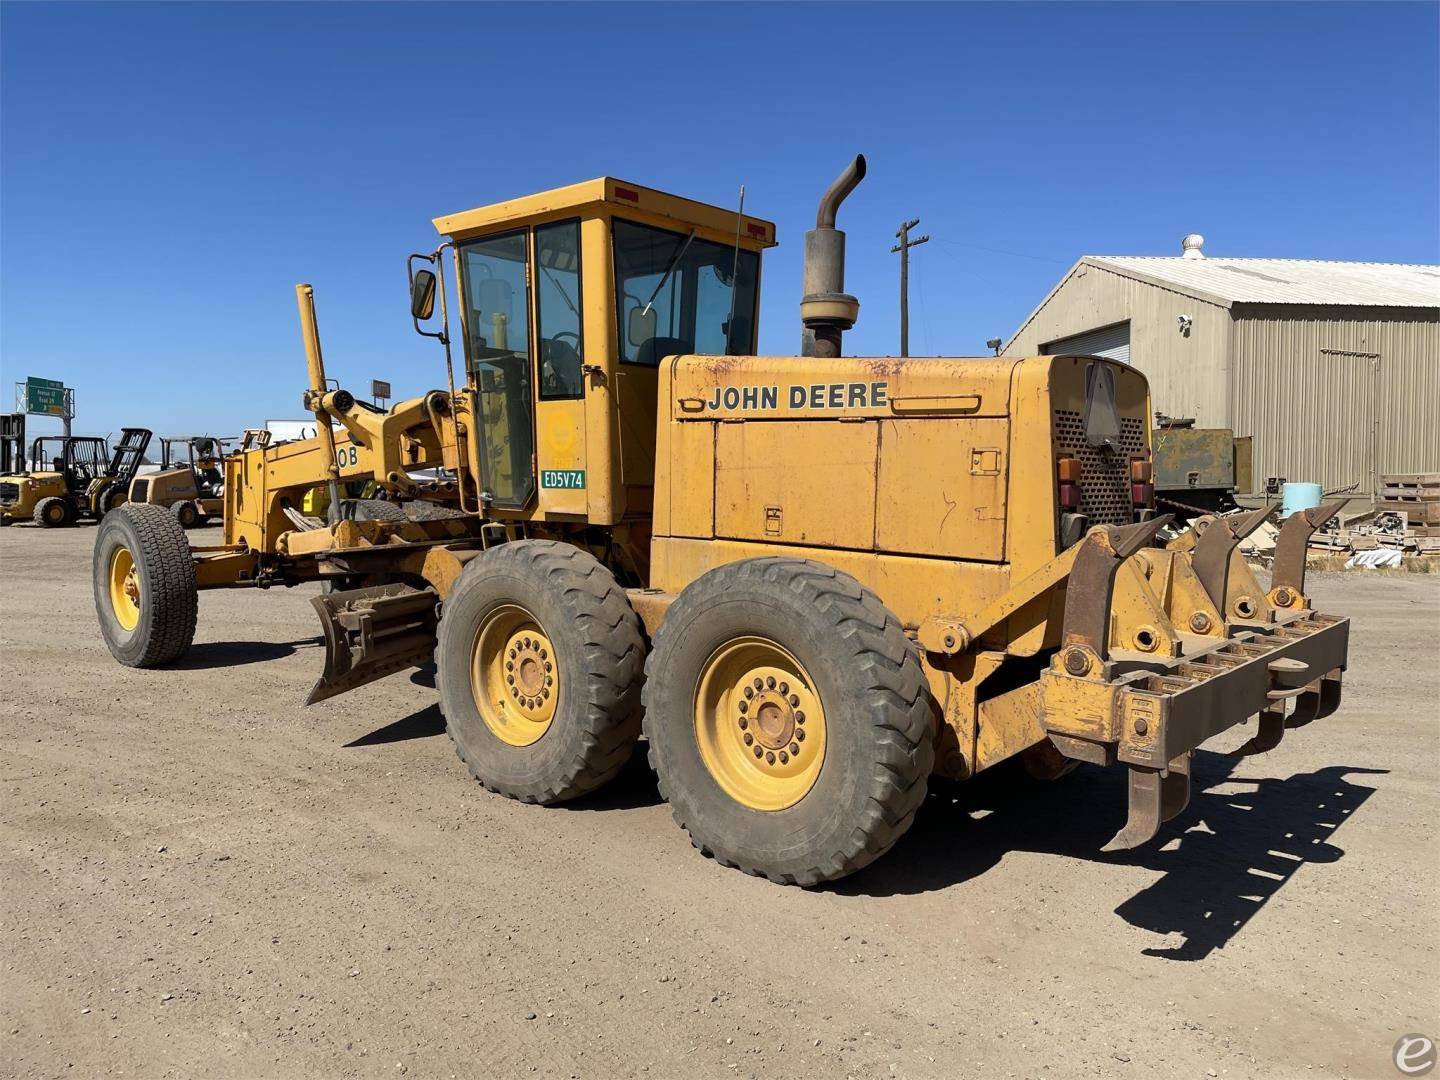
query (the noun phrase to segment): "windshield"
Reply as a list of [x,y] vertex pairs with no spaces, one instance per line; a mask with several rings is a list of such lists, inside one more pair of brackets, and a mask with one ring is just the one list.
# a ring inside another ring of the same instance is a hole
[[754,345],[758,255],[726,245],[693,238],[693,233],[676,233],[617,219],[613,227],[620,354],[625,362],[654,366],[667,354],[753,354]]

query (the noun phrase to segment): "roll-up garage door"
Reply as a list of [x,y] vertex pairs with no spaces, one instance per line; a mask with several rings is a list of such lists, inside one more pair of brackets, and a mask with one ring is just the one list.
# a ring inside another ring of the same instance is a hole
[[1130,326],[1129,321],[1057,340],[1042,346],[1044,354],[1082,354],[1099,356],[1130,364]]

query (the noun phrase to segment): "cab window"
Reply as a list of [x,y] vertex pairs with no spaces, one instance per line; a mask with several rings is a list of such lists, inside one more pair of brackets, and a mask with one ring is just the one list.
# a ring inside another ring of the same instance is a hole
[[582,398],[583,331],[581,313],[580,225],[577,219],[544,225],[535,229],[536,258],[539,272],[536,284],[537,320],[537,341],[539,348],[539,395],[542,400]]
[[677,233],[618,219],[613,224],[620,355],[625,362],[655,367],[664,356],[675,354],[753,354],[759,255],[729,246],[695,238],[694,233]]
[[521,508],[534,490],[532,400],[530,369],[527,234],[521,231],[464,244],[459,249],[466,307],[465,316],[467,355],[478,385],[482,447],[483,482],[494,505],[505,508]]

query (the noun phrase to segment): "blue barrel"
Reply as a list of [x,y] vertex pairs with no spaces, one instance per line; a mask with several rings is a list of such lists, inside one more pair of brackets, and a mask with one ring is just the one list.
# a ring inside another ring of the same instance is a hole
[[1281,517],[1285,518],[1298,511],[1303,511],[1319,506],[1322,498],[1322,485],[1311,483],[1284,483],[1282,490],[1282,510]]

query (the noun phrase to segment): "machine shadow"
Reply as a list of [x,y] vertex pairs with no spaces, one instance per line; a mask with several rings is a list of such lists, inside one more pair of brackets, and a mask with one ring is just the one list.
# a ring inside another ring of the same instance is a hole
[[[1150,846],[1128,853],[1102,854],[1099,849],[1123,823],[1126,792],[1124,770],[1084,768],[1049,785],[1028,779],[1020,768],[1004,766],[967,784],[933,784],[913,827],[894,850],[863,872],[834,886],[839,893],[881,896],[931,891],[962,883],[994,867],[1009,851],[1024,850],[1094,861],[1111,861],[1142,866],[1164,876],[1115,908],[1118,915],[1136,927],[1182,939],[1175,946],[1143,949],[1148,956],[1197,961],[1228,942],[1304,864],[1337,861],[1345,852],[1330,841],[1334,832],[1376,789],[1349,781],[1349,774],[1376,775],[1389,770],[1338,765],[1284,779],[1234,774],[1244,760],[1201,750],[1194,753],[1191,804]],[[1076,807],[1095,808],[1077,815]]]
[[445,722],[438,703],[434,703],[403,718],[386,725],[343,745],[343,748],[355,748],[396,743],[406,741],[445,735]]
[[559,804],[557,808],[584,811],[634,810],[663,803],[659,792],[657,778],[649,766],[647,758],[648,743],[641,739],[636,744],[629,758],[616,776],[597,791],[570,802]]
[[284,643],[248,641],[206,642],[193,644],[185,657],[173,666],[180,670],[200,670],[238,666],[274,660],[291,655],[300,649],[319,646],[323,643],[317,636]]

